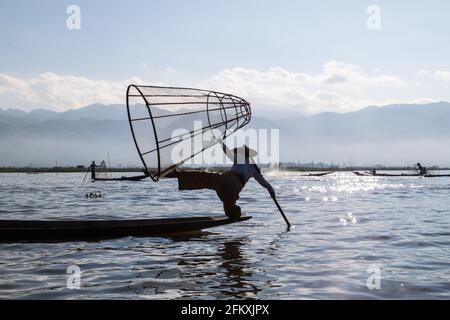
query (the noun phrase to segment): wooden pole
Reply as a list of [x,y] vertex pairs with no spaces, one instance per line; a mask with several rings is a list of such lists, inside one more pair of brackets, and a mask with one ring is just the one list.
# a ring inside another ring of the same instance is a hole
[[287,225],[287,229],[289,230],[291,226],[291,225],[287,218],[278,202],[275,197],[276,196],[272,196],[272,198],[279,210],[281,214]]
[[91,166],[89,166],[83,179],[82,182],[84,182],[89,172],[89,168],[90,170]]

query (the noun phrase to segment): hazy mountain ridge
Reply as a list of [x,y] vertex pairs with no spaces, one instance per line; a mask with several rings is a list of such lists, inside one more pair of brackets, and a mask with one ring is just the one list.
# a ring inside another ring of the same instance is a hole
[[[381,107],[372,106],[351,113],[324,113],[311,116],[301,116],[278,120],[255,116],[248,127],[280,130],[280,146],[281,160],[298,161],[315,161],[334,162],[353,161],[359,164],[377,163],[400,164],[418,160],[450,164],[450,150],[446,151],[450,141],[450,103],[440,102],[423,105],[393,105]],[[77,109],[59,113],[39,108],[28,113],[20,110],[8,109],[0,109],[0,165],[53,165],[57,159],[61,164],[70,164],[85,163],[93,159],[105,159],[106,152],[110,152],[113,163],[138,165],[139,162],[130,133],[125,106],[96,104]]]
[[388,138],[393,135],[415,138],[430,137],[438,137],[444,135],[450,137],[450,104],[446,102],[441,102],[425,105],[393,105],[381,107],[368,107],[358,111],[343,114],[335,113],[324,113],[308,117],[302,117],[279,121],[279,125],[290,127],[297,126],[299,134],[305,137],[324,137],[327,139],[355,138],[356,135],[360,137],[371,137],[375,136]]

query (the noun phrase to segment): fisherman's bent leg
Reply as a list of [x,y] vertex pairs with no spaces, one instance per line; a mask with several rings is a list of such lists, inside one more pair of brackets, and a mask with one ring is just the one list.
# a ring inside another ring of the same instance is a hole
[[241,216],[241,208],[235,204],[239,198],[239,194],[243,187],[242,183],[239,180],[233,173],[229,172],[222,175],[221,178],[222,181],[221,188],[216,192],[223,203],[223,207],[226,215],[231,218],[236,219]]
[[240,218],[241,214],[241,210],[240,206],[236,205],[235,202],[224,202],[223,204],[225,215],[230,218],[235,219]]

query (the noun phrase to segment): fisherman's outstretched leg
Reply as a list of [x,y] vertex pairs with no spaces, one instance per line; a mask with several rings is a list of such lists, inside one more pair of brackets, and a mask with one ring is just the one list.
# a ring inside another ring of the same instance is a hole
[[200,171],[183,171],[177,173],[178,182],[179,190],[188,190],[205,189],[209,189],[216,190],[220,187],[221,181],[221,175],[217,173],[212,173]]

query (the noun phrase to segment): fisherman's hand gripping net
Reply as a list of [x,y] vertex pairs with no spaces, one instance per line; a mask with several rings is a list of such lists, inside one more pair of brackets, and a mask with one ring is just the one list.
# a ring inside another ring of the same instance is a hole
[[[247,124],[251,118],[251,108],[247,101],[234,95],[199,89],[171,87],[148,86],[130,85],[127,90],[127,108],[130,127],[137,150],[147,173],[155,181],[197,155],[216,144],[218,138],[224,138],[232,134]],[[201,142],[200,147],[192,147],[192,142],[198,138]]]

